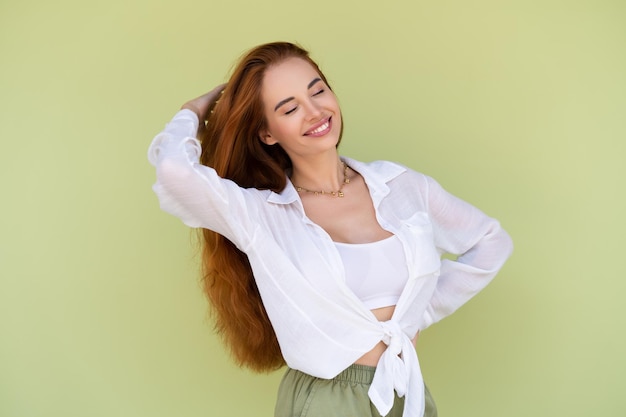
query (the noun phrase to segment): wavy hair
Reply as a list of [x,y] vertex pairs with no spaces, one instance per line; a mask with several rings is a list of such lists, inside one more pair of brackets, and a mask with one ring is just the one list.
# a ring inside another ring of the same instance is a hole
[[[215,169],[219,176],[233,181],[242,187],[282,191],[287,184],[286,173],[291,167],[291,161],[286,153],[278,144],[269,146],[260,141],[259,132],[266,128],[261,92],[265,70],[290,58],[299,58],[309,62],[327,84],[326,79],[306,50],[294,44],[285,42],[275,42],[255,47],[243,56],[237,64],[218,101],[211,104],[204,131],[200,138],[202,146],[201,163]],[[210,230],[202,229],[202,267],[203,289],[209,301],[215,327],[237,364],[259,372],[268,372],[283,366],[284,362],[276,336],[262,302],[247,256],[226,238]]]

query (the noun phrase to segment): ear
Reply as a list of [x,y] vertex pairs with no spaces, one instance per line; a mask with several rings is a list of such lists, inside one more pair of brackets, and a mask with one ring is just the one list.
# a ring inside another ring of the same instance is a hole
[[259,133],[259,139],[264,143],[269,146],[273,145],[277,143],[277,140],[273,137],[269,131],[265,130],[261,130]]

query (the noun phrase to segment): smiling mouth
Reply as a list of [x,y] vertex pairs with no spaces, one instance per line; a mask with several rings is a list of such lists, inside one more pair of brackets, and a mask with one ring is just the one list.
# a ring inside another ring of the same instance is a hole
[[309,131],[304,134],[306,136],[312,136],[317,135],[324,132],[330,128],[331,117],[329,117],[323,124],[313,130]]

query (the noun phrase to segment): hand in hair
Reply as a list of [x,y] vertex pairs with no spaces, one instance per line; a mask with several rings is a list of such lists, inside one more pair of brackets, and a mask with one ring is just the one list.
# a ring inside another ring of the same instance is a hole
[[188,101],[181,106],[181,109],[188,109],[196,113],[200,121],[203,122],[206,120],[207,113],[209,108],[211,104],[218,100],[221,93],[225,88],[226,84],[221,84],[216,87],[210,91],[194,99]]

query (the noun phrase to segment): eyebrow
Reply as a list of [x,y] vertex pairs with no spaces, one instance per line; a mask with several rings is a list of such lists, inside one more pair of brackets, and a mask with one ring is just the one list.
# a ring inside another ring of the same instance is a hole
[[[294,99],[296,97],[289,97],[283,100],[282,100],[275,106],[274,111],[275,111],[283,105]],[[317,83],[321,81],[322,81],[320,77],[313,79],[307,86],[307,90],[311,88]]]

